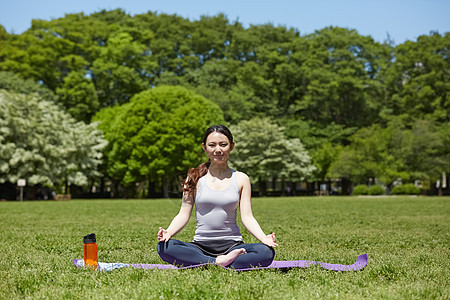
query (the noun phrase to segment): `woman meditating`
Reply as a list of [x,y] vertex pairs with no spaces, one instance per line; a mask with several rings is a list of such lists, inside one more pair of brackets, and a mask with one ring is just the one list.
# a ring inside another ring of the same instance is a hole
[[[231,132],[225,126],[217,125],[207,129],[204,135],[202,146],[209,157],[209,161],[189,170],[187,177],[183,183],[183,196],[180,210],[166,230],[160,227],[157,236],[159,242],[157,248],[158,254],[166,262],[180,266],[187,266],[205,263],[214,263],[218,265],[232,267],[236,269],[271,265],[275,253],[273,248],[277,246],[275,234],[265,235],[252,213],[251,204],[251,188],[250,181],[247,175],[229,168],[227,163],[229,155],[235,145]],[[171,238],[177,233],[188,223],[194,204],[196,208],[197,225],[194,237],[192,242],[187,243]],[[236,214],[238,206],[240,210],[242,223],[250,233],[262,243],[245,244],[236,222]]]

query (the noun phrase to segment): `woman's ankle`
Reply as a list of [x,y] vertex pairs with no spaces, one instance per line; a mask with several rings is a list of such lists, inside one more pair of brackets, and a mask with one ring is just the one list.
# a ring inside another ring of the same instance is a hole
[[240,249],[236,249],[225,255],[221,255],[216,258],[216,264],[224,267],[229,265],[234,262],[235,259],[241,255],[246,254],[246,250],[243,248],[238,248]]

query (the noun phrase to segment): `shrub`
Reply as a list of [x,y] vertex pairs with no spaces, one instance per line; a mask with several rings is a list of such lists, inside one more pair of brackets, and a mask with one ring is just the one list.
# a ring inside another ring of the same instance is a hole
[[368,193],[370,195],[383,195],[385,191],[384,190],[380,185],[374,185],[369,188]]
[[402,184],[404,185],[399,185],[394,187],[391,192],[392,195],[416,195],[420,194],[420,188],[417,187],[413,184]]
[[369,189],[367,185],[358,185],[353,188],[353,195],[368,195],[369,191]]

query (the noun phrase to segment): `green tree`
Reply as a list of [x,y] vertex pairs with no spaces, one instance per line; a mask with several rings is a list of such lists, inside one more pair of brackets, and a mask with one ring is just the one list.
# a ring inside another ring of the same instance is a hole
[[316,165],[316,170],[314,173],[316,179],[323,181],[327,178],[328,172],[331,165],[338,155],[341,148],[342,147],[334,145],[330,142],[328,142],[323,144],[319,147],[311,151],[311,156],[315,167]]
[[379,125],[374,125],[370,127],[361,129],[353,135],[351,139],[352,143],[343,149],[330,167],[329,176],[334,177],[345,177],[356,183],[367,183],[369,178],[377,178],[389,186],[397,177],[409,182],[416,179],[427,180],[436,180],[442,172],[448,170],[450,159],[448,149],[449,134],[443,128],[439,129],[430,121],[418,119],[412,129],[408,129],[397,120],[392,120],[387,128],[383,128]]
[[53,49],[48,45],[47,40],[40,36],[27,32],[23,33],[23,34],[10,37],[2,48],[0,48],[0,57],[2,57],[0,64],[0,70],[12,72],[18,74],[23,78],[30,78],[36,81],[40,81],[44,82],[46,86],[52,90],[57,86],[57,78],[59,78],[56,69],[56,59],[57,55]]
[[8,92],[0,89],[0,183],[8,181],[14,183],[20,178],[25,178],[30,185],[41,184],[48,186],[75,185],[84,186],[88,184],[88,180],[99,176],[98,167],[102,161],[102,150],[106,144],[103,134],[97,128],[96,124],[87,125],[82,122],[78,122],[64,112],[52,102],[43,100],[35,95],[27,95]]
[[142,181],[155,182],[159,180],[163,185],[164,196],[168,197],[169,183],[183,174],[190,168],[197,165],[202,161],[201,140],[204,130],[211,125],[223,123],[223,115],[219,107],[208,100],[182,87],[161,86],[135,95],[128,104],[101,111],[94,119],[100,121],[100,128],[105,131],[106,137],[110,143],[107,154],[108,160],[108,175],[120,180],[122,184],[127,185]]
[[[443,171],[448,172],[450,169],[450,145],[449,140],[450,134],[448,130],[448,123],[440,127],[436,126],[435,122],[428,120],[416,120],[411,129],[406,129],[404,126],[402,132],[401,151],[396,151],[396,156],[403,161],[407,171],[413,179],[429,180],[436,181],[441,175]],[[397,129],[402,127],[396,124]]]
[[330,165],[328,177],[336,178],[343,177],[351,180],[352,182],[360,184],[367,184],[370,178],[378,178],[387,185],[389,185],[398,178],[409,179],[409,175],[405,170],[403,162],[399,157],[395,157],[391,150],[394,147],[400,147],[396,142],[401,136],[397,135],[402,133],[392,128],[385,129],[376,124],[367,128],[363,128],[357,131],[351,138],[351,144],[343,148],[334,162]]
[[250,120],[241,122],[235,125],[230,128],[235,137],[236,145],[231,158],[232,165],[246,173],[255,181],[258,183],[260,195],[265,193],[264,183],[270,178],[279,178],[294,181],[303,180],[312,174],[315,169],[307,152],[299,139],[288,139],[284,136],[283,129],[267,118],[255,118]]
[[[8,34],[0,25],[0,71],[9,71],[0,75],[0,87],[25,94],[36,93],[46,100],[53,100],[79,120],[89,121],[99,108],[121,105],[119,110],[111,109],[120,117],[132,97],[151,87],[166,85],[183,86],[220,106],[227,124],[237,124],[257,117],[274,119],[285,128],[284,135],[289,139],[298,138],[309,152],[317,168],[312,178],[323,180],[337,170],[356,180],[364,180],[369,176],[381,176],[388,181],[398,174],[409,173],[411,179],[417,177],[434,178],[446,159],[448,136],[447,132],[450,112],[449,89],[449,64],[448,53],[450,34],[431,33],[395,47],[388,43],[376,43],[371,37],[358,34],[355,30],[336,27],[328,27],[302,37],[297,29],[269,24],[253,25],[246,29],[239,21],[230,22],[223,14],[202,17],[194,21],[178,16],[151,12],[132,16],[120,9],[108,11],[104,10],[88,15],[72,13],[51,21],[33,20],[30,29],[20,35]],[[132,181],[139,176],[130,171],[128,161],[131,152],[121,151],[120,142],[106,151],[110,178],[123,183]],[[366,142],[361,133],[354,134],[363,128],[361,132],[369,134],[367,142],[383,153],[377,154],[359,144]],[[356,156],[364,166],[357,170],[349,167]],[[430,144],[434,145],[434,151],[423,142],[423,132],[430,134]],[[120,120],[111,119],[111,126],[119,128]],[[17,82],[18,78],[29,79],[22,87]],[[110,132],[106,135],[116,138],[121,131]],[[346,160],[350,163],[336,169],[339,163]],[[401,141],[401,151],[394,150],[399,145],[396,140]],[[434,164],[427,172],[426,164]]]
[[99,103],[95,89],[95,87],[91,80],[86,78],[82,73],[76,72],[71,72],[64,79],[64,83],[62,87],[55,90],[59,98],[59,102],[62,103],[67,110],[75,119],[89,123],[93,115],[99,108]]
[[153,12],[147,12],[146,14],[136,15],[136,23],[146,29],[151,31],[154,35],[149,41],[144,43],[148,47],[147,51],[148,59],[154,64],[154,68],[150,70],[152,76],[159,77],[162,73],[167,72],[174,74],[177,76],[182,76],[186,68],[190,67],[194,69],[200,66],[199,58],[195,54],[190,44],[189,39],[192,29],[192,25],[190,21],[179,16],[175,15],[161,14],[159,15]]
[[281,120],[283,126],[284,126],[286,136],[290,138],[299,138],[305,146],[311,156],[313,163],[316,168],[311,179],[323,181],[330,179],[329,174],[329,169],[331,165],[336,159],[343,145],[349,145],[351,136],[355,133],[356,129],[352,127],[347,128],[343,125],[332,123],[324,125],[308,120],[301,118],[287,117]]
[[408,41],[403,44],[399,45],[395,48],[395,60],[389,67],[385,69],[386,87],[389,94],[389,101],[385,103],[384,107],[383,116],[387,122],[394,116],[401,116],[404,124],[411,126],[417,119],[426,119],[441,122],[449,122],[450,110],[450,75],[448,71],[450,68],[449,51],[450,45],[450,32],[442,36],[437,33],[433,33],[428,36],[421,36],[415,41]]
[[297,85],[302,86],[301,93],[298,93],[291,108],[296,114],[320,124],[334,123],[339,125],[343,125],[347,128],[352,127],[361,128],[377,121],[380,107],[378,103],[384,98],[380,75],[380,70],[390,58],[390,50],[387,46],[375,43],[372,38],[359,35],[356,31],[335,27],[330,27],[321,30],[302,39],[297,39],[293,44],[290,59],[293,63],[298,65]]
[[142,91],[149,87],[147,82],[140,76],[139,70],[147,67],[143,65],[142,54],[145,48],[142,44],[134,41],[128,33],[120,32],[109,37],[107,46],[102,48],[98,57],[93,63],[91,70],[94,82],[97,90],[99,101],[103,107],[126,103],[133,95]]
[[199,21],[193,21],[193,29],[190,35],[190,42],[193,52],[198,55],[200,63],[203,63],[213,58],[220,59],[225,56],[226,49],[226,45],[230,42],[231,32],[228,27],[228,20],[222,13],[215,16],[201,16]]
[[55,102],[58,100],[52,91],[44,87],[31,79],[24,79],[20,78],[17,74],[10,72],[0,71],[0,89],[3,89],[7,91],[14,92],[22,94],[36,94],[40,97],[47,100]]
[[238,70],[242,67],[240,62],[232,59],[222,60],[217,60],[211,59],[205,63],[202,67],[194,70],[188,70],[181,80],[174,81],[174,77],[167,77],[159,81],[162,83],[168,82],[173,85],[182,85],[192,89],[197,93],[217,104],[222,109],[226,121],[234,124],[242,120],[248,119],[254,116],[262,116],[266,114],[262,110],[263,103],[247,85],[240,80]]

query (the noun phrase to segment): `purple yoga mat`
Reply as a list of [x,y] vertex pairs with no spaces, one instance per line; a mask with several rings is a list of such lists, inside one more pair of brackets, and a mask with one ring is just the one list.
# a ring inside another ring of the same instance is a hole
[[[368,261],[368,257],[367,253],[362,255],[358,256],[356,262],[350,265],[334,264],[326,263],[315,261],[302,260],[284,261],[273,261],[272,264],[266,267],[259,267],[239,269],[230,268],[224,267],[227,269],[237,271],[243,271],[263,269],[275,269],[298,268],[306,268],[315,265],[320,264],[321,267],[328,270],[339,271],[355,271],[363,269],[367,265]],[[194,265],[186,267],[177,267],[173,265],[167,264],[130,264],[129,266],[134,268],[141,269],[186,269],[209,265],[210,264],[204,264]],[[77,261],[79,260],[75,259],[73,261],[76,266],[78,266]]]

